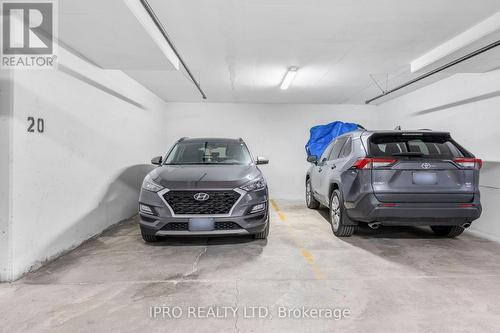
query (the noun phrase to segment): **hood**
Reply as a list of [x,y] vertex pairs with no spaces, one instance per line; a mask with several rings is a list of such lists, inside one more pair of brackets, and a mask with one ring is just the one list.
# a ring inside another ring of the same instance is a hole
[[240,186],[254,179],[258,178],[261,174],[260,170],[254,165],[167,165],[156,168],[149,174],[155,182],[169,189],[222,189],[228,188],[232,189]]

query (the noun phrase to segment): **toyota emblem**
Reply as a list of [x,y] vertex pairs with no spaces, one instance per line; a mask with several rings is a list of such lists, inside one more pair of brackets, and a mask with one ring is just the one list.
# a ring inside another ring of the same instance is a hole
[[193,196],[195,200],[200,201],[205,201],[209,199],[209,195],[206,193],[197,193]]
[[424,163],[420,166],[424,169],[430,169],[432,167],[430,163]]

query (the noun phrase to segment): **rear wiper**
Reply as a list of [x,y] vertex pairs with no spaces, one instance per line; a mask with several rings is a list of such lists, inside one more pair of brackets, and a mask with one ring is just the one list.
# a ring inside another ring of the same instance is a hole
[[395,153],[391,155],[394,156],[413,156],[417,157],[424,156],[424,154],[420,152],[402,152],[400,153]]

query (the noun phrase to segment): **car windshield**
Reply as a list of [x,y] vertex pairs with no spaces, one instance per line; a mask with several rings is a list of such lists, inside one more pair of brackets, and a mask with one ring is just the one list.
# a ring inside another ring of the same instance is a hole
[[167,157],[164,164],[170,165],[191,164],[214,164],[237,165],[249,165],[252,161],[247,148],[244,143],[240,142],[208,141],[198,141],[194,142],[180,142],[176,144]]

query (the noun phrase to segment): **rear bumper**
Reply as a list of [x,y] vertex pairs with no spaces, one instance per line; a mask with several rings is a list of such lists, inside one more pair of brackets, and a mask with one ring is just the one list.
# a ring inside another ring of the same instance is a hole
[[356,221],[367,222],[379,222],[385,225],[419,225],[423,226],[438,225],[461,225],[467,222],[471,222],[480,217],[482,209],[478,194],[475,198],[473,202],[467,203],[474,206],[464,207],[459,203],[396,203],[391,206],[383,206],[388,204],[378,201],[373,193],[367,193],[359,200],[355,202],[346,202],[347,213],[350,218]]

